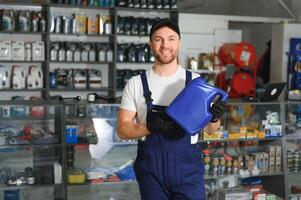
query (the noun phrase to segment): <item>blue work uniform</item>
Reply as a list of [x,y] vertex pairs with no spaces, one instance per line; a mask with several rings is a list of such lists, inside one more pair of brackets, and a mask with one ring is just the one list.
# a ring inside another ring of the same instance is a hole
[[[203,177],[204,167],[201,158],[201,152],[198,144],[191,144],[191,136],[179,127],[178,129],[169,133],[151,133],[144,141],[139,140],[138,144],[137,157],[134,166],[142,200],[205,200],[205,193]],[[159,115],[166,115],[164,111],[167,106],[154,105],[152,104],[151,93],[148,86],[146,75],[144,72],[141,76],[144,94],[147,106],[147,123],[153,118]],[[192,73],[186,70],[186,85],[192,80]]]

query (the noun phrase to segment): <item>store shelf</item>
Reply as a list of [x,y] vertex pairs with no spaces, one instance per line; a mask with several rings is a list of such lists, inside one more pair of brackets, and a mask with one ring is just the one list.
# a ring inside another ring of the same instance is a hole
[[[255,177],[260,177],[275,176],[283,176],[284,174],[283,172],[280,172],[276,173],[262,173],[257,175],[253,175],[248,177],[242,177],[239,175],[235,175],[239,178],[243,178],[242,179],[244,178]],[[224,178],[228,176],[234,176],[234,173],[233,175],[217,176],[204,176],[204,179],[207,180],[217,179]]]
[[88,62],[90,61],[84,62],[85,61],[81,62],[67,61],[47,61],[51,64],[85,64],[96,65],[100,64],[98,65],[103,65],[114,64],[111,62]]
[[32,144],[10,144],[0,145],[0,149],[4,147],[9,147],[22,148],[33,147],[31,148],[40,147],[62,147],[62,144],[54,143],[50,143],[36,144],[30,143]]
[[46,91],[46,89],[45,88],[37,89],[28,89],[24,88],[26,89],[0,89],[0,92],[39,92]]
[[81,89],[74,89],[70,88],[72,89],[65,88],[49,89],[50,92],[95,92],[106,91],[110,91],[111,89],[107,87],[101,87],[103,88],[89,89],[85,88]]
[[52,8],[60,8],[69,9],[67,8],[74,9],[83,9],[98,10],[109,10],[114,8],[112,7],[107,7],[91,6],[80,6],[65,4],[50,4],[48,5]]
[[54,116],[30,116],[26,115],[28,116],[22,116],[18,117],[12,116],[5,118],[7,117],[0,117],[0,121],[45,121],[54,119]]
[[42,184],[38,185],[27,185],[23,184],[25,185],[15,186],[10,186],[2,184],[0,186],[0,190],[11,190],[26,189],[42,188],[53,187],[57,187],[59,186],[60,188],[61,184],[46,184],[40,185]]
[[44,63],[47,61],[41,61],[43,60],[39,61],[32,61],[18,60],[0,60],[0,63]]
[[254,138],[238,139],[223,139],[207,140],[201,140],[198,142],[203,143],[218,142],[235,142],[242,141],[240,142],[249,141],[269,141],[280,140],[283,138],[281,137],[271,137],[269,138]]
[[165,13],[176,12],[179,10],[175,9],[155,9],[141,8],[125,7],[116,6],[115,9],[118,11],[128,11],[143,12],[152,12]]
[[26,32],[12,31],[0,31],[0,34],[14,34],[29,35],[40,35],[47,34],[47,32]]
[[126,181],[110,182],[94,183],[90,183],[74,184],[68,184],[68,187],[72,187],[85,186],[91,186],[95,185],[98,186],[111,185],[115,185],[126,184],[124,185],[133,184],[137,184],[137,181],[133,181],[135,180],[131,181]]
[[85,37],[90,38],[88,37],[100,38],[104,38],[113,37],[116,35],[112,34],[101,34],[103,35],[95,34],[96,35],[88,34],[72,34],[56,33],[50,32],[50,34],[49,32],[50,36],[66,37]]

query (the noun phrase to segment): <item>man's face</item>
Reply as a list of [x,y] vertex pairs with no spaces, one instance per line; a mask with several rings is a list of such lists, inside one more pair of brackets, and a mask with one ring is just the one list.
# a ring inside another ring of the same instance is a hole
[[175,60],[177,59],[179,51],[180,41],[179,35],[171,29],[167,27],[163,27],[157,30],[156,30],[152,36],[150,43],[151,48],[157,61],[162,64],[169,64]]

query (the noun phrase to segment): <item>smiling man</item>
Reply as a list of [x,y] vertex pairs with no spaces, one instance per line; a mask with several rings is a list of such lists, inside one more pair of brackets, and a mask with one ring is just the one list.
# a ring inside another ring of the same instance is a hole
[[[187,84],[194,78],[200,76],[190,72],[178,65],[178,57],[180,45],[180,30],[176,23],[169,19],[162,19],[153,25],[150,32],[150,46],[156,58],[155,62],[151,69],[140,75],[130,79],[124,89],[120,109],[118,116],[117,129],[119,137],[127,139],[139,138],[137,156],[134,167],[139,185],[142,200],[175,200],[179,199],[200,200],[205,200],[205,193],[203,179],[204,168],[201,159],[201,153],[198,146],[198,135],[194,136],[189,135],[168,117],[165,113],[165,109]],[[220,118],[223,114],[224,110],[224,102],[218,101],[209,109],[215,118],[203,129],[209,133],[215,132],[220,126]]]

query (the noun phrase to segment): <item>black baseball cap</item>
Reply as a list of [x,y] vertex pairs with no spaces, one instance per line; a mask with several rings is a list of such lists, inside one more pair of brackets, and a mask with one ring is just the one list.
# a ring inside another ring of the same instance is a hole
[[163,18],[165,19],[161,19],[155,22],[152,26],[150,32],[150,40],[151,40],[153,33],[159,29],[163,27],[167,27],[171,29],[176,32],[179,36],[180,37],[181,37],[180,34],[180,30],[177,24],[177,23],[172,20],[168,18]]

